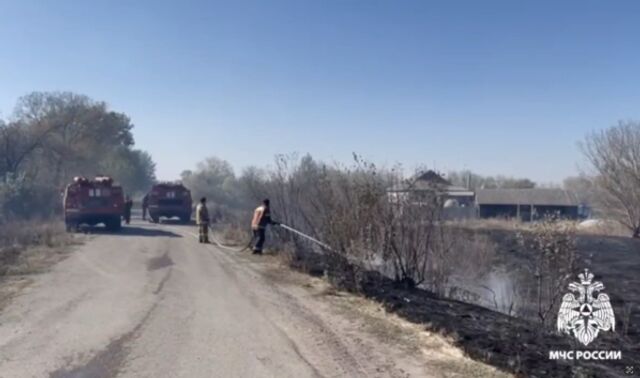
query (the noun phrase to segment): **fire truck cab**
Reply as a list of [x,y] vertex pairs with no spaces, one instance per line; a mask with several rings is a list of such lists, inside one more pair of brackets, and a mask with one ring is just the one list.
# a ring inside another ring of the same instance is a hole
[[92,226],[102,223],[109,230],[116,231],[121,228],[121,217],[123,213],[124,205],[124,198],[123,189],[119,186],[113,184],[113,179],[107,176],[99,176],[91,180],[84,177],[75,177],[72,183],[67,186],[64,192],[63,206],[64,210],[65,223],[68,231],[76,230],[80,224],[86,224]]
[[160,221],[160,217],[172,218],[173,217],[178,217],[182,223],[187,223],[191,220],[192,206],[192,200],[190,190],[183,186],[182,183],[174,183],[166,182],[154,185],[148,195],[148,211],[152,222],[157,223]]

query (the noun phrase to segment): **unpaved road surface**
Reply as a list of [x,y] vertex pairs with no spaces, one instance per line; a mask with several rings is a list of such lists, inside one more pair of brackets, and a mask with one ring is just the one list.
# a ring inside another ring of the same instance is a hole
[[192,227],[135,222],[121,233],[92,235],[66,259],[39,276],[0,312],[0,377],[368,377],[504,376],[498,371],[468,359],[443,339],[386,314],[376,305],[359,298],[331,291],[322,281],[280,268],[275,258],[235,252],[197,243]]

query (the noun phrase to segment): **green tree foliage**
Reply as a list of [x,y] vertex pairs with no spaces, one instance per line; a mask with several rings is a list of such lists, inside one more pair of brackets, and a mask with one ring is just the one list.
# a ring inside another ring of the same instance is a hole
[[121,146],[109,152],[99,166],[98,170],[115,178],[123,187],[129,193],[143,193],[147,191],[152,184],[156,181],[155,172],[155,164],[149,154],[144,151]]
[[[13,113],[9,119],[0,122],[0,177],[5,187],[15,188],[17,184],[21,188],[19,197],[16,190],[4,191],[14,193],[11,200],[6,193],[2,200],[3,212],[11,208],[11,216],[32,216],[52,211],[59,203],[61,190],[75,176],[93,176],[97,174],[111,175],[130,193],[147,189],[155,179],[155,166],[150,156],[145,152],[133,149],[134,141],[132,133],[133,125],[127,115],[110,110],[104,102],[96,101],[86,96],[68,92],[34,92],[19,99]],[[7,205],[16,202],[24,203],[19,210],[15,205]]]

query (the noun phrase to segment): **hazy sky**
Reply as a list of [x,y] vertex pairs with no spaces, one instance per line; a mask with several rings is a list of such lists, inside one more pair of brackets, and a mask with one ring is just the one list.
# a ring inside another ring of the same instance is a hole
[[10,1],[0,0],[0,113],[9,116],[18,97],[31,91],[66,90],[83,93],[131,116],[138,148],[149,150],[158,164],[158,177],[169,180],[211,154],[228,160],[238,169],[251,164],[268,165],[275,153],[307,152],[326,160],[348,161],[353,151],[384,165],[402,161],[408,169],[422,163],[443,170],[468,168],[481,173],[526,176],[543,182],[556,181],[574,173],[581,158],[575,143],[589,131],[613,125],[618,119],[640,118],[640,1],[511,1],[357,1],[353,0],[227,1]]

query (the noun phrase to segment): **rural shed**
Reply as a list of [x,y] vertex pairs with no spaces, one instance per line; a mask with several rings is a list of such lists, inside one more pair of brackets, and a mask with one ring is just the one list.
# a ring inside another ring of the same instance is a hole
[[578,219],[580,204],[576,196],[573,192],[561,189],[534,188],[532,189],[481,189],[476,191],[476,206],[478,210],[478,216],[481,218],[513,218],[520,219],[524,221],[531,221],[536,220],[548,215],[552,215],[568,219]]

